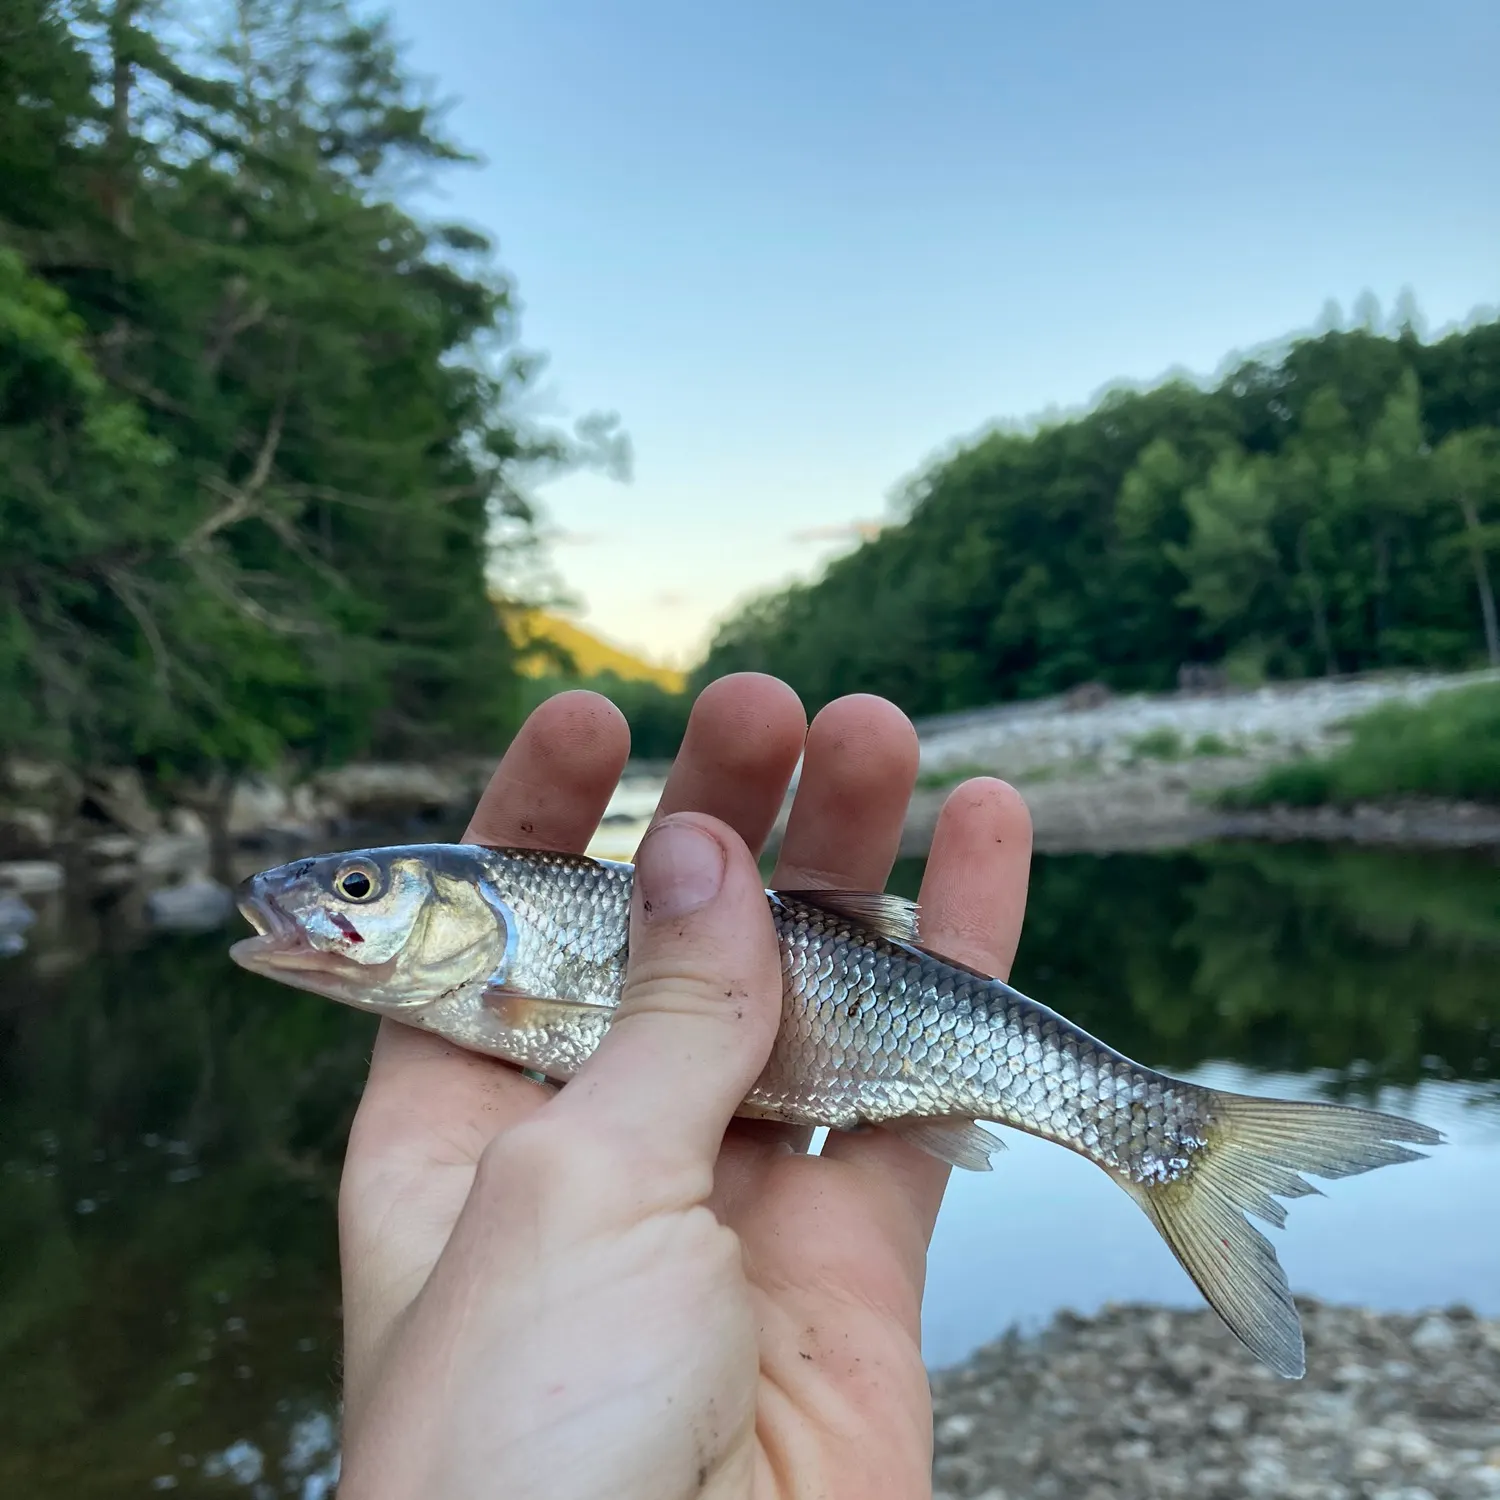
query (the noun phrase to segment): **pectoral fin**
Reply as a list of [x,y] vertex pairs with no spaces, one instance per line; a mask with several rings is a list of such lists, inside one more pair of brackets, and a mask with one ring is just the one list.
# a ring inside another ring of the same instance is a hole
[[597,1047],[618,1012],[615,1007],[524,994],[493,985],[483,992],[484,1004],[491,1016],[498,1044],[496,1049],[531,1073],[540,1073],[560,1082],[572,1077]]

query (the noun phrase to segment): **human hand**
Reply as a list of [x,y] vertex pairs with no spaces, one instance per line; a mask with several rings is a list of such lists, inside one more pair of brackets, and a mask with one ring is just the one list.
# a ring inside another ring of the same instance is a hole
[[[728,1119],[768,1050],[780,997],[773,938],[750,853],[767,837],[804,740],[804,718],[793,694],[774,680],[746,675],[717,682],[701,696],[657,815],[706,812],[693,822],[725,852],[722,894],[690,917],[636,923],[630,990],[618,1021],[586,1072],[560,1093],[407,1027],[384,1025],[351,1140],[341,1197],[346,1333],[345,1497],[634,1495],[915,1496],[930,1490],[930,1401],[919,1336],[925,1252],[948,1169],[885,1132],[832,1136],[820,1157],[805,1156],[805,1134]],[[803,772],[773,885],[880,889],[889,873],[916,770],[916,741],[905,718],[883,701],[859,696],[828,706],[807,732]],[[480,842],[580,850],[595,828],[629,750],[617,711],[593,694],[565,694],[534,714],[499,768],[466,836]],[[1031,840],[1024,807],[1003,783],[980,779],[953,793],[939,823],[922,891],[925,938],[953,958],[1005,974],[1018,937]],[[642,852],[641,884],[650,880],[656,829]],[[723,989],[745,993],[745,1004],[725,1007]]]

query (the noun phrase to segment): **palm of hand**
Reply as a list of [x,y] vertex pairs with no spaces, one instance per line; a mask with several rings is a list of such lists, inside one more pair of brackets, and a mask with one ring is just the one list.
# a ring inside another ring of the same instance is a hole
[[[920,1496],[930,1487],[930,1401],[920,1349],[920,1306],[927,1243],[948,1170],[885,1132],[833,1137],[820,1157],[804,1155],[805,1139],[783,1128],[736,1121],[726,1138],[711,1188],[664,1206],[605,1246],[582,1244],[571,1264],[551,1265],[552,1300],[489,1310],[511,1339],[506,1358],[559,1400],[530,1411],[531,1389],[474,1416],[493,1425],[498,1445],[539,1422],[547,1434],[535,1462],[555,1462],[545,1492],[591,1494],[583,1452],[609,1430],[639,1433],[665,1402],[699,1400],[708,1386],[719,1392],[716,1423],[685,1493],[801,1497]],[[387,1022],[351,1139],[341,1198],[346,1334],[346,1425],[352,1446],[380,1385],[382,1361],[453,1237],[479,1171],[526,1171],[523,1124],[551,1093],[501,1066]],[[883,888],[915,774],[915,741],[903,718],[880,701],[860,697],[829,706],[808,731],[798,793],[773,885]],[[469,830],[480,841],[580,849],[594,831],[628,748],[617,714],[600,700],[572,694],[540,709],[507,755]],[[984,781],[955,794],[940,821],[922,890],[926,939],[956,957],[1004,973],[1014,952],[1025,891],[1030,826],[1014,792]],[[803,743],[801,710],[787,690],[763,677],[725,679],[702,696],[661,808],[706,810],[734,826],[754,849],[764,841]],[[630,1496],[619,1455],[600,1454],[608,1494]],[[570,1162],[593,1150],[600,1172],[619,1171],[606,1143],[579,1143]],[[622,1322],[610,1303],[623,1295],[643,1317]],[[549,1385],[542,1372],[560,1357],[566,1377]],[[477,1400],[462,1380],[443,1400]],[[507,1279],[497,1266],[493,1294],[504,1301]],[[577,1490],[558,1479],[576,1463]]]

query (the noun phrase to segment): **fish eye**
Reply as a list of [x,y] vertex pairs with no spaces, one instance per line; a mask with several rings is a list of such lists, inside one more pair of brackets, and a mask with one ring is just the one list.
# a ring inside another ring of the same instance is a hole
[[354,864],[342,868],[334,878],[333,885],[338,894],[352,901],[362,901],[370,898],[376,892],[376,882],[374,872],[365,864]]

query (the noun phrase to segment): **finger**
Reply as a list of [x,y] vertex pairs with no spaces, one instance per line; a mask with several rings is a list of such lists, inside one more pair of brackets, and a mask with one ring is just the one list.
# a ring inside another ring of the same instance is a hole
[[629,729],[619,709],[601,694],[575,689],[547,699],[528,718],[495,770],[464,835],[465,840],[497,847],[512,846],[581,853],[594,834],[625,767],[630,749]]
[[[465,840],[496,846],[523,846],[582,852],[597,827],[629,755],[629,730],[619,710],[600,694],[570,690],[545,701],[529,716],[494,772],[465,833]],[[503,1065],[475,1060],[442,1039],[388,1019],[381,1024],[351,1146],[357,1157],[363,1147],[377,1155],[391,1136],[409,1132],[413,1109],[421,1109],[426,1126],[444,1135],[457,1150],[478,1153],[489,1136],[538,1103],[546,1093]]]
[[[1001,978],[1008,976],[1019,940],[1028,886],[1032,839],[1030,817],[1020,795],[1008,783],[981,777],[958,786],[943,805],[936,827],[920,894],[922,943],[945,956]],[[823,1154],[850,1166],[865,1178],[871,1192],[885,1198],[891,1226],[914,1234],[923,1247],[930,1238],[950,1172],[949,1166],[883,1130],[862,1134],[831,1134]]]
[[776,936],[758,870],[748,847],[725,823],[701,813],[678,813],[663,820],[646,836],[638,855],[632,911],[628,972],[617,1015],[597,1048],[554,1104],[548,1119],[561,1125],[571,1120],[588,1141],[608,1143],[609,1158],[629,1161],[632,1170],[620,1175],[619,1190],[645,1206],[681,1206],[707,1198],[725,1129],[766,1063],[780,1018],[781,972]]
[[897,853],[920,753],[916,733],[907,717],[890,702],[870,695],[852,695],[829,704],[814,719],[808,731],[802,772],[772,881],[775,887],[859,890],[883,890]]
[[756,855],[761,850],[779,813],[803,746],[807,725],[802,703],[790,687],[774,678],[758,673],[738,673],[717,680],[705,688],[695,702],[682,743],[659,802],[655,820],[683,811],[700,811],[727,823]]
[[[918,764],[918,741],[909,720],[891,702],[869,695],[851,695],[829,704],[816,715],[807,733],[802,772],[770,885],[783,889],[883,890],[895,857]],[[753,1190],[766,1156],[785,1145],[805,1152],[812,1136],[809,1129],[737,1121],[720,1168],[717,1204],[727,1213],[743,1190]]]

